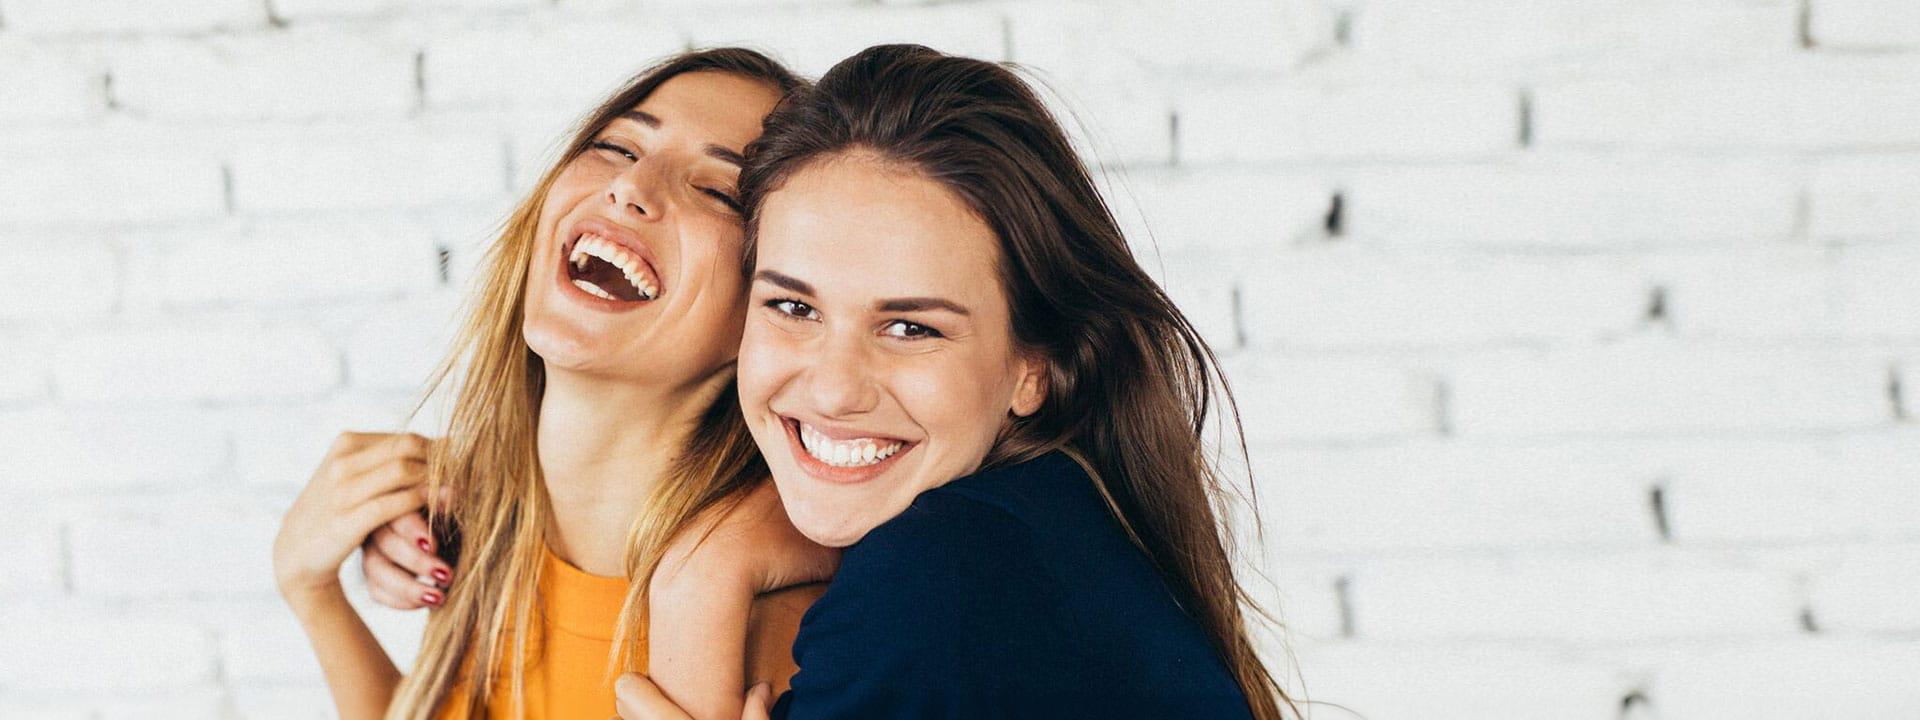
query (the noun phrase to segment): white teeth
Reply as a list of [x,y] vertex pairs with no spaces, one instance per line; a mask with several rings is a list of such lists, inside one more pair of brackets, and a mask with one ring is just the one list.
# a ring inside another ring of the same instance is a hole
[[832,440],[808,425],[800,424],[800,436],[803,447],[809,455],[826,464],[842,467],[857,467],[871,465],[888,458],[902,448],[904,443],[897,441],[886,441],[870,438],[858,438],[840,441]]
[[[569,260],[578,270],[585,270],[589,257],[600,259],[621,270],[626,280],[641,293],[643,299],[649,300],[659,297],[658,286],[649,282],[650,276],[642,271],[643,265],[642,261],[617,244],[595,235],[587,234],[577,241]],[[601,290],[593,294],[610,299],[614,299]],[[576,280],[575,284],[580,285],[581,281]]]
[[575,286],[589,293],[601,298],[609,300],[618,300],[616,298],[596,285],[587,281],[580,279],[575,279],[571,281]]

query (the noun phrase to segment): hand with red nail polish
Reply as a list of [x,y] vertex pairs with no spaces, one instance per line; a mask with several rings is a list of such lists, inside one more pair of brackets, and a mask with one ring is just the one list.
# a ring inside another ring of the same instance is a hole
[[[394,519],[372,532],[362,545],[363,560],[362,570],[370,596],[380,604],[397,609],[410,610],[440,605],[452,583],[452,566],[438,554],[438,548],[424,515],[416,511]],[[429,596],[437,599],[430,602],[424,599]]]

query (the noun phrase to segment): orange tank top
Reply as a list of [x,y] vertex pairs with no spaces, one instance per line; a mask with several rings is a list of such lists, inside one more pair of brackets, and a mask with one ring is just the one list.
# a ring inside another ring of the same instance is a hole
[[[628,586],[626,578],[587,574],[547,550],[544,555],[536,607],[537,632],[529,638],[529,656],[523,678],[527,720],[593,720],[615,716],[615,696],[607,668],[613,644],[613,632]],[[492,720],[513,719],[506,667],[496,668],[494,690],[487,702],[486,717]],[[439,720],[463,720],[473,716],[465,697],[467,687],[465,682],[454,685],[435,717]],[[639,645],[639,667],[646,667],[644,636]]]

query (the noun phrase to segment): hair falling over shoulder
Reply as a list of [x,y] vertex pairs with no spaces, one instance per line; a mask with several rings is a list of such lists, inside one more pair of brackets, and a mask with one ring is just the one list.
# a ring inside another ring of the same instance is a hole
[[[605,127],[674,76],[690,72],[723,72],[761,81],[784,92],[802,85],[798,76],[759,52],[737,48],[718,48],[677,54],[640,73],[585,116],[559,159],[515,208],[484,260],[453,347],[434,374],[425,397],[440,387],[453,386],[453,403],[444,441],[438,444],[429,462],[429,493],[451,488],[459,499],[450,513],[429,512],[435,532],[449,537],[457,581],[439,609],[431,612],[415,665],[401,683],[387,713],[388,720],[429,720],[459,689],[472,718],[484,717],[489,699],[508,692],[517,717],[522,714],[523,676],[532,637],[520,630],[530,626],[550,515],[535,449],[535,429],[544,381],[543,362],[527,347],[522,328],[527,273],[544,197],[566,164],[582,153]],[[677,481],[664,483],[641,510],[626,550],[629,584],[609,673],[637,665],[647,614],[645,588],[669,540],[704,512],[729,501],[766,475],[730,387],[704,414],[672,470]]]
[[758,208],[765,196],[808,164],[860,149],[941,182],[971,207],[999,236],[1001,284],[1010,302],[1015,338],[1026,349],[1049,358],[1048,393],[1039,412],[1011,421],[987,459],[988,466],[1020,462],[1059,448],[1083,460],[1119,522],[1160,571],[1179,603],[1199,622],[1242,689],[1256,718],[1299,717],[1298,707],[1258,656],[1248,630],[1247,612],[1263,614],[1237,579],[1217,505],[1225,499],[1223,476],[1205,442],[1209,414],[1218,396],[1244,455],[1238,415],[1214,355],[1184,315],[1136,261],[1116,220],[1066,136],[1032,88],[1006,67],[911,45],[884,45],[868,49],[832,67],[812,88],[792,94],[768,117],[766,134],[749,148],[750,166],[742,176],[751,257]]

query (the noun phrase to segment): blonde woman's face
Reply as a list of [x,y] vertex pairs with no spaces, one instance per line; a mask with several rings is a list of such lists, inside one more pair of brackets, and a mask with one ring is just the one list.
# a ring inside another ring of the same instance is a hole
[[821,162],[803,169],[767,197],[760,220],[758,256],[737,375],[743,410],[795,527],[817,543],[845,547],[904,510],[918,494],[977,470],[1010,415],[1032,414],[1043,400],[1045,363],[1017,347],[997,269],[998,241],[991,229],[960,199],[935,180],[857,156]]
[[594,137],[588,149],[567,164],[546,194],[528,270],[524,333],[529,346],[549,368],[592,375],[670,383],[699,381],[731,362],[738,345],[745,289],[741,271],[743,230],[737,201],[738,162],[745,145],[760,134],[762,120],[778,99],[778,90],[759,82],[709,70],[676,75]]

